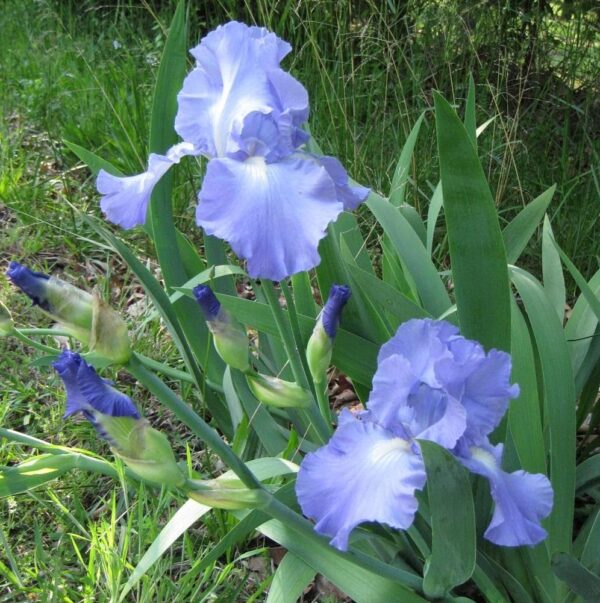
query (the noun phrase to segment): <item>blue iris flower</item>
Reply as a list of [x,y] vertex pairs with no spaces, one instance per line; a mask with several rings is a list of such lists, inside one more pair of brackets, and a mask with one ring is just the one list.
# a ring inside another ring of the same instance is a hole
[[231,22],[209,33],[191,52],[197,64],[188,75],[179,94],[175,128],[183,141],[162,155],[151,155],[147,171],[140,175],[122,178],[100,171],[96,186],[103,196],[101,206],[108,219],[126,228],[145,223],[147,206],[153,187],[167,170],[185,155],[203,155],[209,159],[197,206],[196,222],[207,233],[227,241],[238,256],[247,260],[249,275],[278,280],[295,273],[313,268],[320,260],[317,249],[320,239],[325,236],[326,228],[342,211],[355,209],[368,195],[368,188],[350,185],[347,174],[337,158],[312,155],[301,148],[309,137],[301,127],[309,117],[308,94],[298,81],[280,67],[280,62],[291,50],[291,46],[263,28]]
[[350,531],[363,522],[379,522],[398,529],[407,529],[412,523],[418,506],[415,491],[424,488],[427,476],[417,440],[428,439],[451,451],[465,467],[489,480],[494,504],[493,517],[484,537],[497,544],[505,546],[536,545],[548,535],[539,522],[551,512],[553,495],[547,476],[519,471],[508,473],[502,470],[502,445],[492,446],[488,438],[507,411],[509,400],[519,395],[518,386],[510,384],[511,360],[508,354],[494,349],[486,353],[480,344],[460,336],[456,327],[444,321],[414,319],[401,325],[394,337],[381,348],[367,411],[355,415],[346,410],[341,413],[337,431],[327,445],[306,456],[301,465],[296,484],[297,497],[305,515],[316,521],[315,530],[331,538],[331,544],[342,550],[347,550]]

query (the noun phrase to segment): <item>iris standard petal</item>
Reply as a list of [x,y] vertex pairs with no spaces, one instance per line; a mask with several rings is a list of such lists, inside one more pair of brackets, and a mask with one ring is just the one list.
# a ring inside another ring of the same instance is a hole
[[110,221],[126,229],[145,224],[148,204],[154,187],[173,164],[178,163],[184,155],[197,155],[198,151],[190,143],[180,143],[169,149],[166,155],[150,154],[147,172],[133,176],[120,177],[110,174],[104,170],[100,170],[96,182],[97,190],[103,195],[101,201],[101,209]]
[[407,359],[398,355],[393,355],[386,358],[380,363],[373,379],[373,388],[367,404],[371,419],[400,436],[409,439],[417,438],[431,440],[448,449],[453,448],[466,429],[467,415],[465,408],[455,399],[442,390],[434,389],[418,380],[411,371],[411,366]]
[[327,224],[336,219],[343,208],[336,195],[334,184],[324,168],[311,157],[301,152],[275,163],[267,164],[262,157],[254,157],[242,162],[227,158],[211,160],[208,164],[199,199],[196,215],[197,224],[210,234],[226,240],[237,254],[248,261],[249,276],[278,280],[295,273],[311,269],[319,263],[318,243],[325,235]]
[[234,134],[239,134],[244,117],[254,111],[291,116],[292,125],[299,125],[298,120],[306,118],[308,110],[308,95],[299,91],[302,86],[290,76],[284,75],[279,66],[281,60],[292,49],[288,44],[263,28],[251,27],[235,22],[229,22],[210,33],[191,51],[196,60],[196,67],[186,78],[178,98],[178,109],[174,128],[183,139],[193,144],[209,157],[224,157],[231,149],[229,145]]
[[64,350],[53,363],[53,366],[62,380],[67,394],[66,405],[66,409],[63,418],[66,418],[78,412],[83,412],[87,410],[88,406],[85,398],[81,392],[79,386],[78,372],[81,365],[84,361],[79,355],[68,350]]
[[547,532],[540,524],[541,520],[550,514],[553,502],[553,493],[551,485],[547,477],[541,474],[531,474],[521,470],[510,473],[504,472],[501,468],[502,445],[492,446],[488,444],[484,447],[474,447],[470,449],[471,458],[460,458],[464,465],[472,471],[487,478],[490,483],[492,497],[495,504],[492,519],[484,535],[489,541],[502,546],[534,546],[546,538]]
[[441,384],[435,373],[436,364],[443,359],[452,357],[448,347],[448,342],[458,335],[458,329],[453,325],[447,322],[428,319],[413,319],[402,324],[398,329],[394,337],[381,347],[378,357],[378,364],[392,354],[401,355],[409,361],[413,374],[422,381],[433,387],[440,387]]
[[328,444],[315,452],[307,455],[301,465],[296,484],[296,493],[304,514],[316,521],[315,530],[332,538],[331,544],[341,550],[347,550],[349,535],[353,528],[364,522],[379,522],[398,529],[407,529],[412,524],[418,505],[414,492],[423,488],[426,478],[423,460],[412,452],[410,444],[374,423],[349,417],[349,411],[344,410],[337,430]]
[[325,168],[335,184],[338,198],[343,204],[345,211],[353,211],[366,199],[371,189],[358,185],[350,185],[349,178],[347,173],[340,161],[333,157],[327,156],[316,156],[319,161]]

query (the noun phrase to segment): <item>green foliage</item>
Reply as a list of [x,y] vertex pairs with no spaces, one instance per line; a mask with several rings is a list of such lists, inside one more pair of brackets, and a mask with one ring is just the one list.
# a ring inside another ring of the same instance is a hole
[[[58,257],[87,258],[105,289],[120,288],[123,309],[144,294],[152,304],[131,320],[137,353],[125,368],[142,384],[134,393],[145,401],[154,421],[166,421],[189,472],[215,473],[215,453],[250,488],[265,488],[269,502],[262,509],[229,514],[186,501],[177,492],[149,491],[119,465],[96,458],[99,448],[87,426],[71,426],[69,439],[89,451],[57,448],[51,442],[65,443],[54,388],[48,388],[48,369],[23,371],[21,343],[0,341],[6,378],[0,401],[0,418],[20,431],[2,430],[0,493],[7,500],[0,540],[7,562],[0,565],[1,587],[13,592],[68,599],[120,601],[258,600],[272,583],[267,601],[291,601],[320,572],[356,601],[423,601],[433,597],[465,602],[476,590],[487,600],[594,600],[598,590],[599,474],[595,441],[585,435],[577,449],[576,427],[600,425],[596,395],[600,378],[598,274],[590,279],[599,245],[592,235],[598,194],[597,151],[591,118],[597,83],[593,78],[598,47],[584,39],[594,13],[580,10],[574,19],[549,15],[547,3],[512,2],[469,6],[412,1],[374,8],[372,3],[258,2],[252,7],[224,0],[217,10],[158,2],[135,16],[134,4],[122,3],[112,12],[87,0],[82,11],[70,3],[42,2],[29,13],[11,1],[0,22],[16,51],[0,53],[0,77],[10,83],[2,108],[21,107],[2,128],[0,198],[7,208],[1,252],[27,256],[54,244]],[[361,400],[368,394],[379,347],[410,317],[433,316],[458,321],[464,334],[513,353],[514,374],[522,389],[496,437],[505,443],[509,468],[549,473],[556,494],[548,541],[531,550],[503,550],[481,543],[484,498],[475,494],[463,470],[442,451],[424,445],[430,484],[417,521],[406,535],[365,528],[350,555],[331,549],[296,512],[292,482],[276,456],[296,459],[325,440],[330,426],[307,369],[304,348],[319,309],[312,290],[323,300],[332,281],[351,283],[354,294],[333,348],[332,363],[351,379]],[[317,275],[299,274],[276,290],[250,282],[256,301],[236,295],[244,270],[230,264],[224,245],[193,230],[188,202],[197,179],[183,166],[156,189],[150,212],[150,243],[135,234],[122,239],[87,213],[98,213],[85,167],[64,171],[75,157],[58,149],[59,140],[94,173],[101,167],[131,174],[144,165],[147,150],[162,151],[175,138],[171,126],[178,86],[185,72],[188,38],[230,17],[262,23],[293,43],[292,70],[309,85],[313,110],[311,128],[325,149],[341,157],[356,179],[390,191],[389,200],[374,192],[358,218],[345,213],[329,230]],[[259,406],[242,374],[225,367],[214,351],[210,335],[188,295],[194,283],[215,282],[223,306],[252,331],[255,363],[265,374],[292,376],[310,393],[309,408],[286,411]],[[243,561],[266,551],[256,531],[289,550],[274,576],[251,576]],[[20,339],[52,355],[57,342],[41,330]],[[45,29],[48,36],[29,50],[23,32]],[[50,135],[27,149],[28,126]],[[573,299],[574,283],[582,293],[565,325],[564,306]],[[428,116],[434,86],[453,102],[435,94],[435,154],[433,120]],[[538,110],[558,84],[561,98]],[[495,117],[484,134],[475,116]],[[150,81],[161,56],[151,109]],[[145,257],[154,246],[162,272]],[[493,39],[505,40],[500,58],[494,56]],[[465,106],[464,126],[451,103]],[[15,321],[23,323],[24,308],[15,306]],[[44,436],[44,442],[19,432],[31,430]],[[43,452],[25,462],[31,446]],[[542,231],[541,264],[535,237]],[[575,39],[575,59],[564,52]],[[48,254],[45,263],[54,268],[58,258]],[[555,42],[559,54],[544,52]],[[572,279],[566,282],[559,258]],[[168,386],[153,371],[168,376]]]

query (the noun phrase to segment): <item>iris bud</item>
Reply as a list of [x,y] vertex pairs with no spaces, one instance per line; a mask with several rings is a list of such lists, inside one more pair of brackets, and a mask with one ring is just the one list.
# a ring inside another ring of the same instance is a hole
[[255,397],[264,404],[282,408],[308,408],[312,403],[312,399],[311,394],[296,383],[287,381],[258,373],[246,375],[248,384]]
[[91,294],[55,277],[36,272],[16,262],[11,262],[6,274],[13,283],[31,298],[33,304],[39,307],[73,336],[101,356],[114,362],[125,363],[131,356],[130,344],[125,323],[118,314],[103,301],[96,292]]
[[187,479],[185,487],[186,494],[194,500],[210,507],[229,510],[237,510],[241,509],[259,507],[267,503],[269,497],[268,493],[260,489],[249,489],[244,486],[241,481],[234,479],[227,480],[223,479],[208,480],[204,481]]
[[112,452],[142,479],[169,487],[180,487],[184,484],[185,476],[177,464],[173,451],[165,434],[151,427],[148,421],[143,418],[138,419],[124,418],[103,417],[97,420],[112,440]]
[[351,290],[347,286],[334,284],[331,288],[328,299],[317,320],[307,346],[306,353],[309,369],[315,383],[321,383],[325,380],[326,372],[331,360],[333,341],[336,335],[340,320],[341,312],[351,295]]
[[0,301],[0,337],[9,335],[13,332],[14,328],[12,318],[10,312],[6,306]]
[[67,399],[65,418],[77,413],[83,414],[97,430],[98,434],[108,442],[115,455],[122,459],[131,469],[143,479],[163,485],[176,487],[184,485],[185,477],[176,462],[173,452],[165,435],[151,427],[148,421],[143,418],[130,398],[111,386],[109,382],[98,375],[93,367],[78,354],[65,349],[53,364],[66,389]]
[[250,371],[250,366],[248,356],[248,339],[244,329],[232,316],[223,309],[212,290],[206,285],[198,285],[193,290],[194,295],[200,306],[209,329],[213,336],[213,340],[216,351],[226,364],[243,372]]

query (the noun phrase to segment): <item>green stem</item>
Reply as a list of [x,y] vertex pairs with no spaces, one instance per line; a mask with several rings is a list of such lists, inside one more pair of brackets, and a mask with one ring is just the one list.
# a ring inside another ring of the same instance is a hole
[[[73,449],[67,447],[57,446],[40,439],[10,429],[0,428],[0,436],[10,441],[56,455],[69,455],[75,459],[75,468],[103,474],[119,480],[119,472],[110,462],[104,459],[93,457]],[[125,466],[125,473],[127,477],[135,479],[139,482],[139,477]]]
[[60,350],[56,348],[50,347],[36,341],[26,336],[23,332],[18,329],[14,329],[12,332],[13,336],[29,346],[30,346],[41,351],[55,355],[60,354]]
[[[279,332],[280,337],[289,360],[291,369],[295,380],[302,387],[310,391],[308,379],[303,367],[299,351],[297,347],[281,306],[272,281],[265,279],[262,282],[262,290],[270,307]],[[316,404],[305,411],[308,415],[308,419],[314,428],[316,438],[322,443],[325,443],[329,438],[331,434],[331,429],[319,411]]]
[[232,469],[247,488],[262,488],[261,484],[244,463],[221,438],[217,431],[212,428],[181,399],[156,376],[147,369],[134,355],[124,367],[168,408],[218,455],[224,463]]
[[332,415],[328,395],[328,387],[327,380],[325,379],[320,382],[315,382],[315,388],[319,409],[324,419],[329,423],[333,422]]
[[195,384],[195,379],[187,372],[176,369],[134,351],[135,355],[142,364],[148,368],[174,378],[175,379]]
[[[314,531],[314,526],[272,495],[268,504],[261,509],[267,514],[280,522],[288,528],[302,535],[313,543],[315,547],[321,548],[327,545],[325,539]],[[422,587],[422,581],[418,576],[383,563],[359,551],[355,551],[351,554],[335,551],[336,555],[360,566],[365,569],[378,575],[382,575],[401,583],[405,586],[420,591]]]
[[270,307],[280,335],[282,342],[290,363],[290,367],[297,383],[301,386],[308,389],[308,380],[300,359],[300,354],[286,320],[273,284],[270,280],[264,279],[261,283],[264,294]]
[[72,337],[72,333],[65,331],[53,328],[20,328],[19,330],[22,334],[29,335],[45,336],[48,335],[53,336],[57,336]]
[[[301,362],[304,375],[306,376],[310,374],[304,351],[305,345],[300,330],[295,304],[293,296],[286,282],[282,281],[280,284],[281,290],[283,291],[288,311],[289,322],[295,343],[295,347]],[[308,380],[310,386],[314,394],[314,387],[312,381]]]

